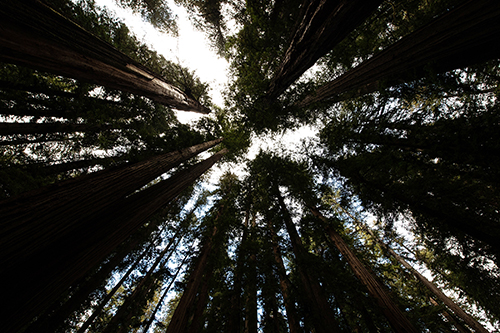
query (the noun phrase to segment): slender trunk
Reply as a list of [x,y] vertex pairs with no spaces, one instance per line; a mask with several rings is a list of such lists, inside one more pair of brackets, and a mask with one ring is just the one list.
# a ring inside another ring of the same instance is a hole
[[24,287],[4,293],[4,299],[10,303],[9,311],[3,311],[3,315],[17,319],[8,321],[7,330],[16,331],[44,310],[63,293],[66,289],[92,269],[111,253],[120,244],[135,232],[156,212],[185,190],[200,176],[227,153],[226,148],[206,160],[186,170],[181,171],[170,178],[160,183],[118,202],[104,213],[97,213],[92,216],[79,228],[43,251],[38,252],[27,259],[17,262],[8,278],[11,285]]
[[[428,73],[428,67],[432,68],[432,72],[443,72],[499,57],[500,53],[499,37],[500,33],[500,7],[497,0],[469,0],[458,7],[437,18],[432,22],[410,34],[343,75],[319,88],[312,94],[297,103],[297,107],[306,107],[319,102],[335,102],[354,96],[358,96],[375,91],[386,85],[392,85],[420,78]],[[341,95],[350,91],[351,95]]]
[[[198,257],[195,267],[191,273],[184,292],[175,310],[169,325],[165,333],[177,333],[185,331],[188,326],[188,320],[191,312],[196,303],[196,297],[203,281],[210,257],[213,255],[214,239],[218,232],[217,224],[214,223],[211,234],[205,240],[200,254]],[[222,214],[223,207],[219,207],[219,215],[216,219]]]
[[340,1],[315,0],[311,1],[305,1],[302,20],[298,25],[283,60],[272,81],[268,90],[268,99],[274,100],[308,69],[314,65],[318,59],[322,57],[340,42],[353,30],[365,20],[382,2],[381,0],[362,0]]
[[[27,332],[55,332],[57,329],[71,313],[77,310],[80,306],[89,296],[96,289],[103,284],[117,266],[124,258],[128,254],[138,245],[140,238],[137,237],[132,239],[119,249],[115,255],[94,274],[87,280],[73,286],[76,290],[64,304],[58,308],[54,309],[49,309],[45,318],[39,319],[32,325],[28,328]],[[150,251],[161,235],[166,226],[165,226],[150,244],[136,260],[129,270],[125,275],[127,276],[131,273],[146,254]],[[156,224],[151,223],[145,232],[148,234],[156,228]],[[93,314],[94,318],[101,311],[105,304],[100,308],[95,309]],[[109,297],[106,303],[113,295],[116,290],[105,297]],[[85,324],[90,320],[90,325],[93,319],[88,318]],[[123,281],[127,278],[124,276]],[[57,301],[53,306],[58,303]]]
[[355,274],[362,283],[367,287],[368,291],[376,300],[382,311],[395,331],[403,333],[404,332],[418,332],[413,326],[404,314],[391,299],[385,289],[366,268],[350,249],[339,234],[335,231],[326,218],[314,207],[309,207],[314,216],[315,216],[322,220],[325,224],[326,231],[332,241],[349,264]]
[[319,284],[318,280],[313,277],[308,270],[303,267],[307,254],[303,247],[302,242],[292,221],[278,188],[277,190],[277,196],[283,215],[285,224],[292,244],[292,248],[297,261],[297,267],[304,291],[306,300],[310,313],[316,332],[320,333],[335,332],[340,331],[340,326]]
[[291,292],[293,287],[289,279],[288,278],[279,247],[276,232],[275,234],[274,228],[271,221],[269,219],[268,225],[268,229],[270,233],[271,237],[272,244],[274,257],[279,277],[279,283],[285,306],[288,324],[288,328],[290,333],[296,333],[300,332],[300,321],[296,310],[295,303],[291,296]]
[[95,37],[80,27],[37,0],[28,0],[20,2],[7,2],[0,9],[0,28],[3,32],[0,36],[0,58],[4,61],[14,63],[97,84],[113,89],[121,90],[148,97],[159,103],[164,104],[176,109],[204,113],[210,113],[208,109],[171,84],[167,82],[160,76],[130,58],[105,42]]
[[[443,311],[442,313],[445,318],[451,323],[452,323],[455,328],[461,333],[470,333],[472,332],[468,329],[464,327],[459,323],[456,321],[454,317],[450,315],[447,311]],[[435,306],[439,306],[439,304],[431,297],[429,297],[430,302]]]
[[[137,308],[137,304],[139,304],[140,300],[148,295],[155,282],[153,274],[162,261],[167,262],[174,251],[177,247],[183,236],[181,235],[183,230],[179,229],[167,245],[157,257],[155,261],[146,274],[136,286],[132,294],[127,297],[125,301],[120,307],[103,331],[103,333],[120,333],[127,328],[130,320],[140,309]],[[170,248],[177,239],[177,243],[172,250]],[[165,259],[164,257],[169,250],[170,254]]]
[[374,234],[370,229],[355,217],[342,207],[340,208],[353,219],[359,227],[360,226],[364,231],[370,234],[373,239],[404,267],[407,269],[430,291],[451,310],[476,332],[487,333],[489,332],[478,322],[472,317],[462,310],[461,307],[448,297],[438,288],[415,269],[405,260],[401,257],[385,243],[377,237]]
[[238,254],[234,276],[234,282],[231,299],[231,307],[228,321],[226,327],[226,333],[240,333],[241,329],[241,307],[242,277],[243,273],[244,259],[245,254],[241,248],[243,244],[247,242],[249,220],[250,214],[250,208],[248,207],[245,214],[244,226],[242,238],[239,244]]
[[85,124],[63,123],[56,122],[54,123],[0,123],[0,135],[27,134],[45,134],[62,133],[85,132],[98,132],[109,129],[117,129],[122,128],[122,125],[93,125]]
[[258,327],[258,316],[257,293],[257,263],[255,249],[254,245],[256,232],[255,227],[255,217],[254,215],[250,228],[250,237],[249,241],[250,245],[251,253],[249,253],[245,285],[246,285],[245,314],[245,322],[244,333],[257,333]]
[[23,194],[17,197],[0,202],[0,214],[3,218],[0,231],[0,252],[2,256],[0,262],[4,265],[17,262],[44,248],[48,245],[65,236],[87,222],[90,216],[113,204],[170,169],[177,166],[182,162],[219,143],[223,139],[218,139],[177,151],[149,158],[141,162],[111,170],[105,170],[65,181],[60,183]]
[[152,324],[155,319],[156,313],[158,312],[162,305],[164,300],[168,293],[171,287],[175,281],[184,264],[187,260],[190,255],[190,253],[188,252],[181,263],[180,263],[176,272],[171,281],[163,293],[162,296],[156,305],[154,310],[153,311],[150,316],[150,318],[144,328],[143,333],[147,333]]

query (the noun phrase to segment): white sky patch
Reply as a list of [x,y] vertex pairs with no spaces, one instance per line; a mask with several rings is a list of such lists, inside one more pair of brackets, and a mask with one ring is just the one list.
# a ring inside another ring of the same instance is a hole
[[[204,33],[194,29],[184,8],[175,5],[173,2],[169,1],[169,6],[173,12],[178,17],[177,22],[179,30],[179,36],[175,37],[158,31],[151,25],[143,21],[140,15],[133,13],[131,9],[125,9],[118,6],[114,0],[95,0],[98,6],[105,7],[110,11],[115,13],[129,28],[136,36],[139,40],[146,44],[152,49],[163,55],[166,59],[179,64],[195,72],[202,82],[208,83],[210,87],[209,94],[212,98],[213,103],[219,106],[223,106],[223,100],[222,91],[227,81],[229,65],[226,60],[217,56],[215,52],[211,49]],[[177,114],[180,121],[186,123],[203,116],[203,115],[192,112],[177,111]]]

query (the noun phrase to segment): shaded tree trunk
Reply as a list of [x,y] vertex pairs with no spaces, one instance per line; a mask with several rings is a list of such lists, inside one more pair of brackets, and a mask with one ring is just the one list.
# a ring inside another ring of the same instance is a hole
[[[154,286],[156,280],[154,277],[154,273],[163,260],[164,264],[162,266],[163,268],[177,247],[183,236],[182,225],[180,228],[172,238],[168,244],[157,257],[155,261],[146,274],[136,286],[133,292],[127,297],[125,301],[120,307],[106,327],[103,331],[103,333],[120,333],[127,329],[130,319],[138,313],[141,309],[138,308],[138,304],[148,295]],[[170,248],[176,240],[178,240],[173,249]],[[170,254],[164,259],[165,255],[170,250]]]
[[[205,240],[195,266],[189,277],[185,290],[175,310],[166,332],[167,333],[177,333],[186,331],[188,327],[188,321],[193,309],[195,306],[198,293],[201,285],[202,287],[205,274],[209,265],[209,261],[214,252],[214,239],[219,231],[217,224],[215,223],[212,228],[210,235]],[[219,211],[216,222],[221,215],[224,207],[219,207]]]
[[319,88],[315,92],[296,104],[299,107],[308,107],[315,103],[324,102],[330,103],[376,91],[381,88],[417,79],[427,74],[431,70],[436,73],[443,72],[500,57],[500,7],[496,0],[470,0],[438,18],[432,22],[410,34],[343,75]]
[[56,122],[54,123],[0,123],[0,135],[25,134],[43,134],[62,133],[85,132],[98,132],[109,129],[116,129],[123,128],[123,126],[118,124],[114,125],[95,125],[85,124],[63,123]]
[[158,312],[162,305],[164,300],[168,293],[171,287],[175,281],[184,264],[187,260],[190,255],[190,253],[188,252],[181,263],[180,263],[176,272],[171,281],[163,293],[162,296],[156,305],[154,310],[153,311],[150,316],[150,318],[144,328],[143,333],[147,333],[152,324],[155,319],[156,313]]
[[170,178],[118,202],[105,211],[90,216],[85,224],[76,229],[73,233],[52,244],[45,249],[17,262],[14,267],[7,283],[18,286],[24,286],[19,290],[10,291],[4,294],[4,299],[9,301],[10,306],[9,311],[4,311],[3,315],[16,319],[8,322],[7,330],[16,331],[28,323],[54,301],[70,286],[101,262],[120,244],[135,232],[155,213],[172,200],[195,181],[200,176],[227,153],[226,148],[206,160],[186,170],[179,172]]
[[318,333],[336,332],[340,330],[340,326],[336,319],[334,314],[317,280],[312,276],[308,270],[304,269],[304,261],[307,260],[305,250],[303,247],[302,242],[297,232],[286,207],[283,198],[277,188],[276,190],[279,203],[287,230],[292,244],[293,251],[297,260],[297,267],[304,291],[307,306],[308,306],[313,321],[313,325]]
[[268,229],[270,233],[273,250],[273,253],[279,278],[279,283],[285,306],[287,317],[288,324],[288,328],[290,333],[296,333],[300,332],[300,322],[295,305],[295,303],[291,296],[293,286],[287,276],[281,253],[278,243],[277,236],[274,230],[274,227],[269,219],[268,225]]
[[297,26],[282,62],[271,82],[267,93],[269,100],[274,100],[319,59],[334,47],[367,18],[382,2],[381,0],[353,0],[349,1],[337,0],[333,1],[325,0],[304,1],[302,19]]
[[367,288],[370,294],[376,299],[377,303],[393,328],[397,332],[418,332],[403,313],[391,299],[385,289],[365,267],[362,263],[350,249],[339,234],[335,231],[326,218],[314,207],[309,207],[314,216],[315,216],[322,220],[325,224],[326,231],[332,241],[349,264],[355,274],[358,278]]
[[109,88],[121,90],[148,97],[159,103],[164,104],[176,109],[209,114],[209,110],[177,88],[167,82],[160,76],[133,60],[110,45],[92,35],[80,27],[37,0],[18,2],[7,2],[0,9],[0,28],[3,32],[0,36],[0,60],[26,66],[102,85]]
[[0,229],[0,249],[2,265],[7,265],[27,257],[31,254],[64,237],[87,221],[90,216],[120,200],[180,163],[219,143],[223,139],[218,139],[177,151],[149,158],[144,161],[111,170],[105,170],[65,181],[51,186],[35,190],[11,199],[0,202],[0,213],[3,217]]
[[451,310],[476,332],[487,333],[489,332],[478,322],[464,311],[463,311],[461,307],[448,297],[438,288],[415,269],[405,260],[380,239],[374,235],[374,233],[364,224],[342,207],[340,207],[342,211],[349,215],[356,223],[359,226],[366,232],[384,249],[398,262],[407,269],[430,291]]

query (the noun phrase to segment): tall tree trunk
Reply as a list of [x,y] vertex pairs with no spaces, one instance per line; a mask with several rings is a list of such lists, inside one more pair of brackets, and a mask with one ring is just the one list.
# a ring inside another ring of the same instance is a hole
[[244,226],[242,238],[239,244],[235,270],[234,277],[234,281],[232,293],[231,298],[231,305],[232,303],[228,320],[226,327],[226,333],[240,333],[242,325],[241,314],[242,304],[241,306],[242,278],[245,258],[245,254],[242,249],[242,245],[246,243],[248,235],[250,212],[250,207],[247,207],[245,215]]
[[[460,324],[462,323],[457,322],[457,320],[446,311],[443,311],[442,313],[445,318],[451,323],[452,323],[459,333],[471,333],[471,331],[465,327]],[[435,306],[439,306],[439,305],[431,296],[429,299],[431,303]]]
[[85,132],[98,132],[109,129],[118,129],[123,127],[120,125],[93,125],[85,124],[63,123],[56,122],[54,123],[0,123],[0,135],[25,134],[43,134],[62,133]]
[[150,316],[150,318],[147,322],[147,323],[144,327],[142,333],[147,333],[152,324],[155,319],[156,313],[158,312],[162,305],[164,300],[168,293],[171,287],[175,281],[184,264],[187,260],[190,255],[190,253],[188,252],[181,263],[180,263],[176,272],[171,281],[167,287],[164,291],[162,296],[156,305],[153,311]]
[[[58,302],[55,302],[51,308],[46,313],[44,317],[38,318],[36,322],[28,328],[27,332],[55,332],[69,315],[78,309],[94,290],[103,285],[104,281],[109,277],[112,272],[133,249],[139,245],[140,237],[134,237],[118,249],[116,254],[108,261],[95,273],[87,280],[80,283],[76,283],[71,287],[77,289],[71,295],[69,299],[59,307],[54,308]],[[142,259],[152,248],[161,235],[166,226],[165,226],[150,244],[136,260],[129,270],[122,279],[122,283],[134,269]],[[90,324],[117,290],[109,292],[106,297],[107,299],[100,309],[95,309],[91,317],[95,316],[91,319],[87,319],[86,323]],[[156,224],[151,223],[144,232],[149,235],[156,227]],[[115,288],[118,289],[121,283]]]
[[[185,290],[175,310],[169,325],[165,333],[176,333],[183,332],[187,329],[189,316],[196,303],[196,297],[201,286],[208,266],[210,257],[213,255],[214,239],[219,231],[217,223],[214,223],[211,233],[205,240],[195,266],[189,277]],[[221,215],[224,208],[223,206],[219,207],[219,211],[216,222]]]
[[376,242],[404,267],[410,271],[416,278],[418,280],[441,301],[451,310],[476,332],[487,333],[489,332],[478,322],[464,311],[463,311],[461,307],[448,297],[438,288],[415,269],[405,260],[380,239],[365,225],[344,208],[340,207],[342,211],[351,217],[351,219],[355,221],[357,225],[370,235]]
[[270,219],[268,223],[268,228],[271,235],[272,246],[273,248],[273,253],[279,277],[279,283],[285,306],[288,324],[288,328],[290,333],[296,333],[300,332],[300,322],[295,305],[295,303],[291,296],[291,294],[293,287],[287,275],[279,247],[276,233],[273,226]]
[[382,1],[378,0],[353,0],[349,1],[341,0],[308,0],[303,2],[303,16],[297,27],[280,66],[271,82],[267,93],[269,100],[274,100],[308,69],[314,65],[318,59],[322,57],[340,42],[375,10]]
[[1,264],[6,266],[28,257],[33,253],[62,238],[86,222],[90,216],[120,200],[180,163],[219,143],[223,139],[218,139],[181,150],[149,158],[144,161],[114,169],[102,171],[72,179],[47,187],[35,190],[11,199],[0,202],[0,214],[3,218],[0,226],[0,242]]
[[[299,107],[307,107],[319,102],[335,102],[354,96],[358,96],[375,91],[386,85],[390,86],[396,84],[420,78],[428,73],[429,69],[438,73],[470,65],[495,58],[500,57],[500,7],[497,0],[468,0],[467,2],[439,17],[432,22],[410,34],[343,75],[319,88],[315,92],[296,104]],[[340,95],[349,92],[353,93],[346,95]]]
[[350,249],[339,234],[335,231],[326,218],[314,207],[309,207],[314,216],[316,216],[324,222],[326,231],[332,241],[349,264],[355,274],[358,278],[367,288],[370,294],[376,299],[377,303],[393,328],[397,332],[418,332],[403,313],[391,299],[385,289],[366,268],[362,263]]
[[251,251],[248,255],[248,266],[246,274],[245,287],[245,292],[246,296],[245,303],[245,318],[244,333],[257,333],[258,327],[258,315],[257,292],[257,262],[254,243],[256,234],[255,223],[255,217],[254,215],[250,228],[249,242]]
[[209,158],[186,170],[179,172],[168,179],[118,202],[105,211],[89,216],[87,222],[78,228],[74,232],[43,250],[17,262],[8,278],[7,284],[20,287],[5,293],[3,298],[10,303],[9,309],[1,314],[14,319],[9,321],[6,330],[11,331],[17,331],[28,323],[54,301],[70,286],[101,262],[120,244],[135,232],[156,212],[172,200],[188,187],[200,176],[227,153],[226,148]]
[[80,27],[37,0],[27,0],[23,1],[4,3],[0,8],[0,60],[26,66],[81,80],[98,84],[109,88],[121,90],[148,97],[155,101],[180,110],[209,113],[208,109],[174,86],[165,81],[162,77],[133,60],[110,45],[92,35]]
[[335,332],[340,331],[340,326],[336,319],[334,314],[317,280],[303,267],[307,254],[303,247],[302,242],[292,221],[280,192],[276,189],[279,203],[287,230],[292,244],[292,248],[297,261],[297,267],[304,291],[307,305],[310,311],[311,316],[316,332],[320,333]]
[[[146,274],[136,286],[133,292],[126,299],[117,311],[104,330],[103,333],[120,333],[127,329],[131,317],[136,315],[139,310],[136,305],[140,302],[140,300],[147,296],[156,282],[153,274],[163,260],[164,264],[162,266],[163,268],[177,247],[183,236],[182,233],[183,232],[182,227],[179,229],[167,245],[157,257],[155,261]],[[175,241],[177,241],[173,249],[170,248]],[[170,250],[170,254],[164,259],[165,255]]]

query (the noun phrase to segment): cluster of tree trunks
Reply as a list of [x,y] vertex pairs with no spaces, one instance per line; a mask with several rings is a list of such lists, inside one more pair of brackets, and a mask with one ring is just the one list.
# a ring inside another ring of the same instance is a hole
[[0,9],[0,59],[9,62],[101,85],[109,88],[121,90],[148,97],[157,102],[179,110],[190,111],[207,114],[211,111],[205,107],[178,88],[167,82],[163,78],[83,29],[37,0],[6,2]]
[[357,0],[353,1],[337,0],[333,1],[325,0],[316,0],[312,1],[303,1],[301,21],[297,23],[296,29],[280,66],[276,72],[268,90],[267,95],[271,101],[284,92],[286,88],[302,75],[308,69],[315,64],[318,59],[323,56],[341,41],[354,29],[366,19],[382,2],[381,0]]
[[[88,189],[86,195],[80,196],[74,190],[79,182],[78,178],[64,183],[62,195],[67,191],[69,196],[73,193],[73,200],[66,201],[63,197],[58,209],[51,209],[51,200],[57,200],[57,196],[45,196],[43,191],[37,191],[33,197],[25,195],[15,201],[9,200],[1,206],[10,211],[9,206],[14,203],[20,204],[8,215],[11,219],[2,224],[2,239],[17,249],[13,252],[7,248],[2,261],[13,273],[8,276],[9,283],[24,286],[22,290],[10,291],[5,294],[11,305],[8,312],[12,319],[7,326],[14,331],[27,324],[38,314],[43,311],[74,283],[95,267],[125,241],[154,214],[177,196],[215,163],[223,157],[228,151],[224,149],[206,160],[175,174],[168,179],[127,197],[124,196],[134,191],[139,185],[129,186],[128,178],[133,179],[134,170],[144,169],[147,165],[160,174],[164,172],[166,163],[160,159],[145,162],[125,168],[130,177],[123,179],[119,172],[103,171],[104,177],[95,176],[88,178],[100,180],[92,187],[82,186]],[[112,203],[107,205],[107,192],[103,192],[101,200],[81,210],[87,200],[92,201],[93,191],[99,183],[111,190],[120,179],[125,180],[122,189],[114,192],[117,198],[109,197]],[[30,222],[29,215],[19,214],[18,209],[24,210],[23,207],[30,207],[31,198],[38,198],[33,207],[38,209],[42,219],[47,215],[46,222],[38,224],[36,220]],[[77,218],[79,213],[85,217],[69,227],[64,224],[57,223],[65,214]],[[26,242],[21,248],[16,245],[15,239],[25,243],[23,237],[32,237],[33,244]],[[135,176],[149,181],[151,176],[145,176],[140,172]],[[185,158],[192,154],[175,152]],[[43,258],[52,258],[49,263]],[[218,143],[213,141],[209,146]],[[51,215],[53,211],[57,216]],[[84,178],[81,183],[86,183]]]
[[327,102],[331,103],[351,97],[358,96],[379,90],[386,86],[390,86],[420,78],[430,73],[439,73],[500,57],[500,7],[496,0],[469,0],[458,7],[437,18],[432,22],[410,34],[343,75],[319,88],[313,93],[297,103],[297,107],[308,107],[320,102]]

